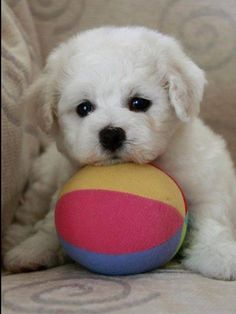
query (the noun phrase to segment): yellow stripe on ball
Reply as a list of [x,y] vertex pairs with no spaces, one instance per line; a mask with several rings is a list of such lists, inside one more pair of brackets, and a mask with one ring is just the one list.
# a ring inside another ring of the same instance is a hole
[[107,166],[87,166],[83,168],[74,176],[67,183],[62,190],[60,196],[69,192],[77,190],[93,189],[98,190],[107,190],[128,193],[160,201],[172,206],[177,209],[180,214],[184,217],[185,215],[185,204],[183,196],[179,188],[172,178],[159,169],[151,165],[139,165],[131,163],[127,163],[125,164],[119,164]]

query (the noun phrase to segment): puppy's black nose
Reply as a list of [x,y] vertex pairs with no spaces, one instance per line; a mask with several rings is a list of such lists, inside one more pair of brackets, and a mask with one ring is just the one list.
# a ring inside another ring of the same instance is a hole
[[116,127],[111,127],[110,126],[103,128],[99,133],[99,139],[101,144],[103,148],[112,152],[113,152],[122,146],[124,141],[126,140],[126,136],[125,132],[122,128]]

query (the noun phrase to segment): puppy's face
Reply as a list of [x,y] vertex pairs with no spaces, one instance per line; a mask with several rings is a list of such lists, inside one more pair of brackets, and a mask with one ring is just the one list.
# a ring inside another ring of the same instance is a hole
[[67,67],[69,74],[64,80],[58,107],[58,120],[60,132],[57,137],[62,150],[81,163],[101,163],[125,161],[132,161],[143,163],[154,159],[163,152],[171,129],[170,120],[174,121],[168,102],[168,96],[161,84],[160,78],[153,71],[154,61],[147,53],[135,50],[142,48],[136,45],[129,47],[121,47],[118,43],[117,47],[98,47],[75,56],[68,62]]
[[53,134],[56,140],[59,150],[73,160],[81,164],[100,164],[131,161],[139,163],[145,163],[153,160],[165,151],[169,141],[181,121],[186,121],[197,114],[203,90],[204,78],[202,71],[187,58],[173,39],[143,28],[103,28],[87,32],[72,39],[54,51],[50,57],[44,74],[36,90],[44,88],[44,99],[40,116],[41,122],[47,130]]

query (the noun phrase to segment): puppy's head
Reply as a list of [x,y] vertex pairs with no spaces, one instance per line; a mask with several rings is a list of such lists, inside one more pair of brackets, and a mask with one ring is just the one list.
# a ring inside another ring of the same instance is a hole
[[71,39],[57,48],[50,55],[44,72],[38,80],[30,89],[27,96],[27,103],[30,103],[31,110],[37,118],[42,129],[54,137],[58,145],[58,149],[71,159],[81,164],[93,163],[98,164],[126,161],[142,163],[148,162],[156,158],[165,151],[169,140],[180,124],[190,120],[198,114],[200,102],[202,98],[205,80],[203,72],[184,54],[179,45],[174,39],[154,31],[139,27],[125,28],[106,27],[85,32]]

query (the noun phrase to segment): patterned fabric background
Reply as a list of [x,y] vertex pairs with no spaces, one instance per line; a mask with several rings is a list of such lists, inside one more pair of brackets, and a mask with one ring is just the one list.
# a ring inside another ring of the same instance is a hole
[[116,277],[100,276],[78,268],[76,265],[68,265],[41,272],[37,272],[29,274],[23,274],[3,277],[3,284],[4,290],[2,294],[4,314],[32,314],[36,313],[49,314],[103,314],[107,313],[128,314],[197,314],[201,313],[212,314],[235,314],[235,296],[236,282],[226,282],[208,279],[187,271],[183,271],[177,266],[173,265],[172,267],[144,274],[130,276]]
[[26,133],[22,129],[22,107],[20,102],[23,92],[32,81],[36,78],[39,73],[41,60],[38,43],[31,14],[25,1],[20,1],[20,6],[12,6],[11,8],[3,2],[2,5],[2,71],[3,75],[2,86],[2,145],[3,149],[2,160],[2,180],[3,184],[2,197],[2,232],[4,233],[12,218],[14,208],[17,206],[17,202],[27,179],[27,174],[30,167],[32,157],[37,154],[38,148],[38,143],[36,131],[29,121],[26,127]]

